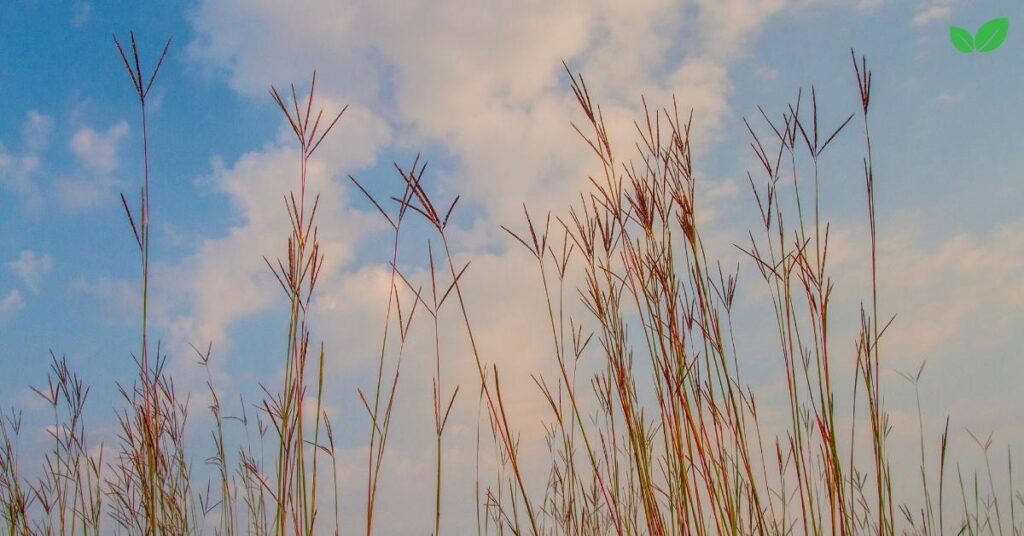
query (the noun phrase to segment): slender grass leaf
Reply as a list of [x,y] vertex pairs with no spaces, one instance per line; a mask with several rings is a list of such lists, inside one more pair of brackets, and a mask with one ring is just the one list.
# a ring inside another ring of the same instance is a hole
[[950,27],[950,38],[952,43],[956,49],[963,53],[970,53],[974,51],[975,46],[974,39],[970,32],[963,28],[955,26]]
[[993,51],[1000,47],[1004,41],[1007,35],[1009,27],[1009,20],[1005,17],[991,19],[982,25],[976,33],[974,40],[976,47],[979,52],[988,52]]

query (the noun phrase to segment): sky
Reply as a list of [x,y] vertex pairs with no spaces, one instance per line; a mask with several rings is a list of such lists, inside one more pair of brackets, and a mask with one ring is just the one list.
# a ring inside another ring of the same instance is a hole
[[[873,130],[884,310],[897,315],[885,365],[889,400],[900,423],[912,423],[913,389],[897,375],[927,363],[921,388],[926,427],[935,436],[947,414],[962,445],[969,431],[994,437],[1001,448],[1024,445],[1024,397],[1020,397],[1024,310],[1024,140],[1020,137],[1024,3],[1006,0],[644,0],[636,2],[403,2],[400,7],[373,2],[198,0],[187,2],[19,2],[0,5],[0,389],[0,406],[40,411],[28,386],[43,383],[51,351],[66,358],[93,388],[89,404],[100,433],[111,434],[117,382],[130,382],[138,331],[139,265],[118,193],[135,196],[141,175],[140,122],[131,87],[111,40],[134,31],[145,59],[155,57],[169,36],[173,44],[151,95],[149,124],[153,206],[153,326],[182,385],[200,392],[204,377],[188,346],[212,344],[217,385],[231,396],[257,397],[260,382],[272,382],[280,372],[287,305],[262,259],[283,250],[287,221],[280,197],[293,186],[298,165],[295,144],[267,89],[295,84],[303,92],[316,68],[318,94],[327,110],[349,107],[314,162],[312,187],[322,195],[321,227],[327,260],[313,334],[329,348],[329,405],[343,431],[342,483],[352,494],[345,513],[357,512],[367,424],[356,390],[370,386],[387,293],[387,227],[346,177],[354,174],[377,195],[393,195],[398,184],[391,163],[409,164],[418,153],[430,163],[426,180],[442,199],[462,195],[452,233],[460,256],[473,262],[466,279],[485,354],[522,385],[510,395],[525,424],[540,407],[528,375],[549,365],[542,296],[530,259],[498,226],[521,226],[521,205],[558,214],[583,190],[594,163],[569,124],[580,120],[561,61],[583,74],[613,127],[613,138],[628,142],[642,94],[652,104],[691,107],[706,229],[724,258],[739,259],[732,244],[744,241],[755,209],[745,173],[756,166],[742,118],[757,118],[759,105],[777,117],[801,88],[815,87],[824,125],[838,125],[857,105],[849,49],[867,57],[875,76]],[[824,206],[835,229],[842,319],[853,320],[864,286],[865,208],[860,164],[863,140],[852,130],[839,138],[825,166]],[[415,349],[400,402],[392,483],[430,474],[431,454],[416,445],[430,418],[430,354]],[[779,380],[777,356],[758,342],[771,337],[756,311],[765,296],[750,266],[741,267],[742,322],[752,336],[740,346],[755,386],[769,392]],[[1011,19],[1006,44],[991,53],[960,54],[949,41],[950,25],[973,29],[994,16]],[[471,471],[476,404],[467,396],[456,405],[450,452],[455,483]],[[413,501],[410,515],[384,521],[395,533],[409,532],[430,509],[430,500]],[[471,390],[475,372],[456,350],[446,371],[451,381]],[[412,497],[429,497],[429,484],[401,486],[384,510]],[[469,487],[453,483],[452,502],[472,497]]]

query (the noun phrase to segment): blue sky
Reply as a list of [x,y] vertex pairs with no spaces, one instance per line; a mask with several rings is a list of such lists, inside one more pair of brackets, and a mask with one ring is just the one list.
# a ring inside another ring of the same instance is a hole
[[[754,164],[741,118],[757,116],[757,104],[777,115],[802,87],[815,85],[826,126],[840,123],[856,104],[848,50],[866,54],[875,74],[874,115],[879,216],[883,234],[885,307],[898,315],[891,370],[912,370],[926,358],[925,411],[933,425],[950,413],[961,429],[972,425],[1010,442],[1024,442],[1024,399],[1017,394],[1024,313],[1024,138],[1020,137],[1024,4],[1003,0],[757,0],[642,2],[628,10],[614,2],[558,6],[540,2],[519,8],[419,3],[396,9],[307,0],[287,9],[273,2],[200,0],[191,2],[19,2],[0,6],[0,377],[0,406],[26,406],[29,385],[43,381],[51,349],[69,361],[93,386],[94,420],[110,423],[115,382],[131,379],[130,353],[135,347],[138,264],[117,193],[137,191],[141,165],[137,106],[110,37],[136,31],[146,58],[154,57],[168,35],[175,39],[156,86],[151,123],[156,290],[155,325],[186,385],[201,386],[186,345],[213,343],[224,390],[251,396],[275,375],[283,309],[260,257],[279,251],[284,236],[281,198],[296,166],[283,122],[266,91],[270,85],[305,84],[315,67],[328,108],[352,104],[321,158],[317,182],[331,211],[323,220],[329,260],[318,334],[333,348],[337,410],[352,431],[362,428],[354,390],[369,377],[382,294],[379,277],[386,261],[381,224],[344,178],[353,172],[380,193],[393,184],[391,161],[408,162],[418,151],[431,161],[432,182],[442,195],[464,194],[457,242],[482,270],[501,274],[504,284],[480,290],[479,306],[496,362],[535,364],[544,360],[508,354],[508,335],[512,328],[538,329],[522,257],[497,226],[517,222],[520,203],[560,211],[581,187],[589,161],[567,123],[577,117],[560,60],[581,71],[615,123],[637,111],[641,93],[662,106],[673,92],[696,112],[699,165],[708,184],[709,228],[725,247],[742,240],[754,208],[744,175]],[[863,244],[862,141],[853,129],[839,140],[825,169],[830,178],[824,203],[851,252]],[[1001,49],[988,54],[960,54],[948,42],[950,24],[972,29],[997,15],[1010,17],[1010,34]],[[848,266],[848,315],[855,311],[859,265],[854,254]],[[892,401],[906,410],[907,390],[896,378]],[[414,475],[419,459],[411,440],[403,450]],[[751,270],[745,282],[754,303],[759,289]],[[407,412],[416,409],[418,388],[412,387]]]

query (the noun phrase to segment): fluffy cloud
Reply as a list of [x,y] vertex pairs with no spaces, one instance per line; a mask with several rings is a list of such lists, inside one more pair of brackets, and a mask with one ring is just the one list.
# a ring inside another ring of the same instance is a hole
[[[194,251],[179,263],[157,267],[167,291],[168,315],[164,320],[173,330],[177,340],[202,344],[212,341],[223,349],[228,342],[227,330],[231,323],[267,308],[281,296],[280,290],[263,260],[264,256],[272,260],[283,251],[289,225],[284,204],[285,194],[298,188],[299,155],[282,133],[282,139],[259,150],[244,155],[230,166],[215,161],[212,173],[199,181],[202,185],[225,196],[241,223],[227,230],[226,235],[202,239]],[[345,174],[374,162],[376,152],[390,137],[389,127],[364,110],[354,106],[345,113],[332,136],[320,148],[309,169],[307,191],[321,195],[317,221],[321,229],[321,247],[326,259],[322,277],[330,279],[352,259],[354,247],[368,231],[379,227],[377,220],[349,208],[349,190],[344,184]],[[330,111],[339,107],[323,101]]]
[[72,176],[55,181],[56,190],[61,207],[70,212],[82,212],[114,199],[114,191],[118,184],[113,174],[119,167],[119,148],[129,131],[127,123],[121,120],[104,131],[98,131],[91,127],[84,127],[76,131],[68,145],[80,166],[80,170]]
[[27,114],[26,119],[22,128],[22,137],[24,145],[31,150],[37,151],[46,147],[49,143],[53,125],[53,119],[50,117],[35,110],[30,110]]
[[680,2],[650,0],[642,2],[534,2],[523,5],[484,6],[469,2],[415,2],[397,10],[378,4],[347,5],[310,1],[285,9],[271,2],[202,1],[192,17],[197,35],[188,52],[201,65],[226,74],[232,86],[245,93],[262,94],[268,85],[304,79],[312,68],[319,66],[323,87],[339,100],[358,103],[378,112],[404,134],[403,146],[439,146],[458,160],[458,167],[442,179],[446,189],[464,194],[464,200],[482,204],[489,229],[516,216],[524,199],[541,210],[562,205],[579,190],[590,160],[568,124],[579,117],[562,68],[563,59],[586,75],[616,137],[632,139],[632,120],[639,108],[641,90],[654,105],[666,105],[675,93],[682,107],[696,109],[697,139],[702,140],[719,125],[728,110],[728,65],[765,19],[784,5],[781,1]]
[[126,122],[122,121],[110,127],[106,132],[100,132],[90,127],[81,128],[73,135],[69,146],[78,161],[87,168],[102,174],[107,174],[115,170],[119,165],[118,152],[118,147],[120,143],[128,133],[129,129]]
[[975,335],[992,330],[998,333],[1024,314],[1024,240],[1021,236],[1024,223],[1015,222],[979,235],[958,234],[926,247],[927,241],[918,233],[908,229],[896,234],[887,244],[885,252],[892,256],[885,277],[896,299],[910,306],[909,311],[901,313],[902,324],[897,332],[897,351],[921,359],[937,353],[941,354],[955,342],[973,339]]
[[37,210],[44,205],[44,189],[50,195],[54,195],[60,207],[71,212],[79,212],[93,207],[113,197],[113,191],[118,184],[114,176],[119,164],[118,150],[129,131],[127,123],[121,121],[102,131],[89,127],[83,127],[75,132],[68,144],[79,170],[45,184],[40,179],[43,175],[42,154],[50,144],[54,123],[52,118],[35,110],[29,110],[21,127],[21,151],[10,151],[0,143],[0,187],[17,194],[28,209]]
[[30,206],[36,206],[41,202],[40,189],[34,180],[40,168],[40,158],[34,154],[26,154],[20,155],[9,152],[0,144],[0,185],[17,194]]
[[47,254],[39,255],[30,250],[25,250],[20,253],[19,257],[15,260],[5,263],[5,267],[16,276],[28,287],[34,292],[38,292],[39,285],[52,268],[52,258]]
[[[624,5],[619,2],[533,2],[526,5],[483,6],[469,2],[415,2],[397,10],[377,4],[341,4],[311,0],[286,8],[274,2],[202,1],[191,15],[196,37],[187,47],[194,64],[225,77],[233,88],[246,94],[265,95],[266,87],[304,80],[318,67],[318,89],[329,102],[351,102],[359,117],[349,112],[338,132],[360,135],[368,158],[355,162],[333,157],[331,147],[322,157],[318,187],[328,208],[320,214],[339,221],[320,223],[332,265],[323,278],[321,304],[364,325],[366,298],[345,290],[374,271],[347,265],[364,230],[353,230],[351,223],[374,219],[353,209],[347,201],[348,189],[330,178],[366,165],[382,150],[432,147],[454,163],[442,173],[428,172],[428,182],[443,194],[462,193],[462,208],[473,217],[451,233],[475,264],[481,251],[504,250],[510,243],[497,226],[519,221],[524,200],[537,213],[564,208],[586,185],[586,174],[595,172],[593,158],[569,125],[580,117],[561,62],[583,71],[620,147],[632,148],[633,120],[640,109],[641,90],[654,106],[669,104],[674,94],[684,109],[694,107],[697,141],[713,136],[729,112],[729,66],[765,19],[786,5],[780,0],[736,0],[725,3],[652,0]],[[277,250],[285,222],[278,201],[294,171],[294,155],[277,142],[216,169],[206,181],[228,197],[243,221],[222,237],[204,240],[190,257],[173,270],[185,270],[174,281],[189,281],[172,324],[181,336],[226,341],[231,323],[271,306],[275,289],[258,255]],[[497,326],[513,309],[495,301],[482,303],[483,315],[493,310]],[[498,252],[499,264],[511,265],[514,253]],[[332,140],[335,147],[344,147],[350,141]],[[494,361],[510,360],[499,352]]]
[[30,209],[38,209],[42,203],[41,189],[37,182],[41,168],[41,161],[39,153],[48,144],[52,127],[52,118],[31,109],[27,114],[22,126],[21,152],[10,151],[0,142],[0,187],[16,194],[24,202],[24,206]]
[[88,23],[92,15],[92,6],[89,2],[79,1],[74,4],[72,8],[72,14],[71,23],[76,28],[81,27]]
[[921,6],[916,12],[912,20],[913,24],[919,26],[928,24],[932,22],[945,19],[949,17],[952,11],[951,7],[947,5],[933,5],[931,6]]
[[25,305],[24,300],[19,290],[13,288],[0,299],[0,320],[21,310]]

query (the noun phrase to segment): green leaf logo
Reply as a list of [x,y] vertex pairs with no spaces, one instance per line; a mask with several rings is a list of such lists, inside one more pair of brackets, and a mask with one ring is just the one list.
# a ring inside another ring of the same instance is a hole
[[993,51],[999,48],[1004,42],[1009,30],[1009,21],[1007,17],[998,17],[990,20],[981,25],[973,36],[967,29],[955,26],[950,27],[950,39],[954,47],[962,53],[980,52],[984,53]]
[[970,32],[963,28],[955,26],[950,28],[950,38],[955,48],[963,53],[970,53],[974,51],[975,45],[974,39]]
[[982,25],[977,31],[974,39],[978,52],[989,52],[995,50],[1001,46],[1007,35],[1009,27],[1009,22],[1007,17],[993,19]]

